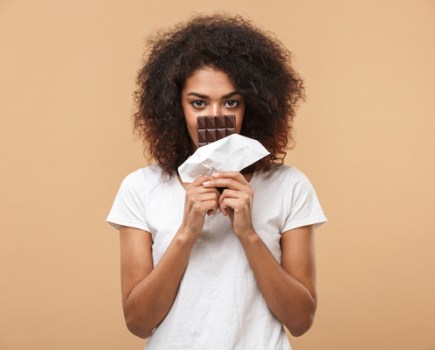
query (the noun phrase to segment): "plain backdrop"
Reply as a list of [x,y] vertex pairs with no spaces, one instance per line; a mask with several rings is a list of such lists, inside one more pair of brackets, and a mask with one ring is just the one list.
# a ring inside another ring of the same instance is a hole
[[279,37],[293,53],[296,68],[305,80],[307,100],[299,109],[295,127],[297,147],[287,155],[286,163],[296,166],[311,178],[330,222],[317,231],[317,253],[319,306],[314,326],[305,336],[290,340],[296,350],[435,349],[434,213],[435,203],[435,0],[303,1],[209,1],[127,0],[123,1],[1,0],[0,5],[0,146],[1,158],[0,329],[0,348],[5,350],[32,349],[95,350],[142,349],[144,341],[130,334],[125,327],[121,309],[118,233],[104,222],[121,180],[130,172],[146,165],[141,143],[133,137],[131,121],[136,74],[141,64],[145,38],[152,32],[170,27],[196,13],[219,11],[241,14]]

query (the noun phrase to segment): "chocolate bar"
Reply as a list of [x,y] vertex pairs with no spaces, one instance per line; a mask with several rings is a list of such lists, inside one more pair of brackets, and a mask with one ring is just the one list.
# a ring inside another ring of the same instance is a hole
[[218,116],[200,116],[197,118],[198,140],[198,146],[200,147],[235,133],[236,131],[236,124],[235,115],[222,115]]

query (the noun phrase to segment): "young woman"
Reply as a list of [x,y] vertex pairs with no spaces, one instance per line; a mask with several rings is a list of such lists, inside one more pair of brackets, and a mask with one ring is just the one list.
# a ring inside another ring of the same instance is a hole
[[[142,137],[147,150],[158,163],[138,170],[125,177],[107,220],[120,230],[123,310],[129,331],[140,337],[149,338],[146,349],[220,349],[291,349],[283,325],[295,336],[300,336],[309,329],[313,321],[317,302],[315,282],[314,227],[326,221],[312,185],[299,170],[282,164],[288,144],[292,141],[291,128],[297,102],[304,96],[302,82],[291,66],[290,54],[279,41],[237,16],[216,15],[197,17],[149,40],[147,58],[138,76],[137,109],[134,125]],[[201,176],[191,183],[182,183],[176,169],[198,148],[197,117],[203,115],[236,115],[236,132],[257,140],[272,154],[240,172],[226,172]]]

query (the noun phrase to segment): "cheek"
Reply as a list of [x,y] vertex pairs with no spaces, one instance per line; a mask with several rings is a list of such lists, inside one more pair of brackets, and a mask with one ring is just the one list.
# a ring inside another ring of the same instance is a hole
[[189,114],[188,111],[185,115],[185,118],[187,127],[189,134],[196,145],[197,137],[197,119],[196,115],[192,114]]
[[190,132],[192,125],[195,129],[196,127],[196,117],[189,108],[189,105],[185,103],[182,103],[182,107],[184,116],[186,123],[187,126]]
[[185,120],[187,129],[191,139],[194,145],[197,147],[198,143],[197,126],[197,116],[193,110],[192,111],[192,106],[188,103],[184,101],[182,101],[181,105],[182,107]]
[[244,116],[244,107],[243,110],[240,111],[240,113],[237,113],[236,118],[236,132],[240,134],[242,128]]
[[189,130],[193,130],[197,128],[197,119],[196,115],[187,113],[186,115],[185,113],[185,118],[187,126]]

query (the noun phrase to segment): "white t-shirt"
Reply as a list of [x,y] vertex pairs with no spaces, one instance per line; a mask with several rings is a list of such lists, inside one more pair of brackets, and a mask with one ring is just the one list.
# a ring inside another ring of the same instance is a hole
[[[218,212],[215,216],[206,216],[204,228],[193,248],[175,300],[168,314],[149,339],[145,349],[172,350],[291,350],[283,325],[272,315],[260,291],[241,245],[231,227],[229,219]],[[122,183],[107,220],[118,229],[120,225],[142,229],[152,234],[153,244],[152,248],[154,265],[158,263],[181,224],[184,210],[185,191],[176,176],[170,177],[164,175],[160,166],[156,165],[137,170],[126,177]],[[280,237],[283,232],[299,227],[313,224],[317,226],[326,221],[314,189],[305,175],[295,168],[282,165],[267,172],[254,173],[250,182],[254,191],[252,214],[253,226],[277,261],[281,260]]]

